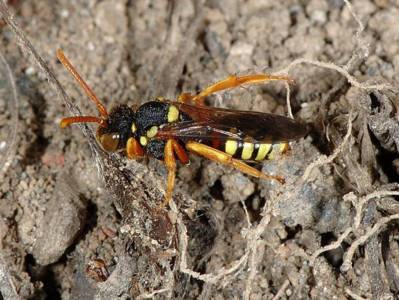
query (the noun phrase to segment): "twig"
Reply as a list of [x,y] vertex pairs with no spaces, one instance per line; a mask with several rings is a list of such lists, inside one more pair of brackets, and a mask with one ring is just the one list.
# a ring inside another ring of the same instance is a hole
[[156,290],[150,293],[148,293],[142,294],[137,297],[137,299],[150,299],[159,294],[164,293],[169,291],[169,289],[166,288],[162,289]]
[[323,253],[327,251],[333,250],[341,246],[342,242],[348,237],[350,233],[355,231],[360,227],[362,218],[363,208],[366,203],[372,199],[376,198],[380,198],[388,196],[399,195],[399,192],[395,191],[388,191],[384,190],[382,191],[377,191],[367,195],[363,197],[359,200],[352,192],[344,195],[344,201],[351,201],[356,210],[356,214],[354,218],[354,222],[352,226],[348,227],[338,238],[336,241],[315,251],[310,258],[309,262],[311,266],[314,265],[315,259]]
[[288,82],[283,83],[285,84],[286,92],[286,94],[287,92],[286,97],[287,113],[290,118],[294,119],[292,112],[290,96],[290,86]]
[[343,234],[340,235],[338,239],[334,242],[330,244],[319,249],[313,253],[309,260],[310,267],[311,266],[313,266],[316,258],[322,254],[322,253],[336,249],[341,246],[341,245],[344,240],[352,231],[353,230],[352,227],[350,227],[346,229]]
[[348,0],[344,0],[345,3],[352,16],[358,24],[358,34],[360,34],[363,30],[364,32],[364,26],[362,22],[360,20],[356,13],[355,13],[351,4]]
[[188,242],[187,229],[183,222],[181,217],[173,200],[172,200],[169,205],[172,211],[176,213],[177,224],[179,236],[179,238],[180,264],[179,262],[180,271],[194,278],[210,283],[215,283],[224,277],[237,271],[243,265],[247,263],[249,253],[247,252],[239,259],[233,262],[231,267],[227,269],[221,268],[219,272],[215,273],[201,274],[188,268],[187,259],[187,246]]
[[345,291],[349,296],[356,300],[369,300],[366,298],[364,298],[358,295],[353,292],[348,288],[346,288]]
[[242,200],[241,199],[241,204],[245,213],[247,222],[248,229],[250,229],[252,225],[251,223],[249,214],[246,206],[244,201]]
[[0,255],[0,294],[7,299],[21,299],[18,294],[14,283],[11,277],[6,263],[3,258],[1,254]]
[[230,274],[235,272],[243,265],[247,263],[249,253],[247,252],[239,259],[233,262],[232,263],[232,267],[228,268],[229,269],[221,268],[217,273],[201,274],[188,268],[187,263],[187,240],[188,242],[187,234],[187,230],[180,216],[177,219],[179,235],[179,247],[181,259],[180,260],[180,271],[194,278],[210,283],[215,283],[224,277]]
[[16,139],[18,131],[18,125],[19,121],[18,117],[19,111],[19,107],[17,91],[13,74],[6,60],[0,51],[0,59],[2,66],[4,72],[6,77],[6,81],[10,85],[11,91],[6,98],[9,98],[11,104],[9,110],[11,112],[11,116],[10,125],[11,129],[6,139],[8,145],[6,150],[0,158],[0,174],[5,173],[8,167],[12,160],[12,157],[15,152],[17,144]]
[[280,299],[281,296],[282,298],[284,291],[285,293],[286,288],[289,286],[290,282],[288,279],[286,279],[283,284],[280,288],[277,293],[273,298],[272,300],[276,300]]
[[257,273],[258,269],[259,262],[263,260],[263,257],[265,249],[265,244],[263,241],[255,240],[252,244],[251,252],[249,258],[248,266],[249,272],[247,277],[243,299],[248,300],[250,299],[250,296],[252,289],[253,282],[255,281],[255,277]]
[[385,225],[393,220],[399,219],[399,214],[395,214],[388,217],[381,218],[375,225],[370,228],[366,230],[366,233],[353,242],[346,253],[345,252],[344,259],[343,264],[342,264],[340,269],[342,272],[346,272],[351,269],[352,265],[352,259],[355,252],[359,246],[364,244],[371,236],[379,232],[383,227]]
[[[370,286],[371,295],[373,299],[383,299],[383,294],[389,290],[389,283],[384,279],[380,269],[380,259],[381,249],[379,240],[378,235],[372,235],[364,247],[365,259],[365,269]],[[362,225],[366,227],[370,226],[374,223],[376,218],[377,208],[376,201],[372,200],[367,205],[362,222]]]
[[377,191],[370,194],[366,196],[361,198],[359,202],[355,205],[354,205],[356,209],[356,215],[354,219],[354,228],[358,228],[360,226],[362,217],[363,208],[366,203],[372,199],[376,198],[380,198],[388,196],[399,196],[399,191],[388,191],[382,190],[384,191]]
[[356,80],[356,78],[349,74],[349,72],[344,68],[336,65],[332,63],[316,61],[314,60],[303,58],[299,58],[290,63],[288,66],[273,73],[273,75],[287,75],[292,68],[297,65],[302,64],[309,64],[317,66],[323,68],[331,69],[336,71],[346,77],[350,84],[361,89],[370,90],[377,90],[391,89],[395,88],[388,84],[380,84],[368,85],[365,83],[361,83]]
[[347,132],[342,142],[334,151],[331,155],[327,157],[323,155],[319,156],[317,160],[313,162],[306,168],[304,173],[302,177],[302,182],[306,182],[308,179],[312,171],[317,167],[330,163],[342,152],[348,141],[352,131],[352,112],[349,113],[348,122],[348,127]]
[[263,209],[263,216],[258,225],[251,229],[246,232],[244,236],[247,242],[246,249],[246,253],[249,253],[249,258],[248,267],[249,271],[248,276],[246,281],[245,290],[243,296],[244,299],[249,299],[255,277],[259,263],[263,258],[265,242],[261,240],[261,235],[266,229],[266,228],[270,222],[271,216],[270,211],[270,207],[266,204]]

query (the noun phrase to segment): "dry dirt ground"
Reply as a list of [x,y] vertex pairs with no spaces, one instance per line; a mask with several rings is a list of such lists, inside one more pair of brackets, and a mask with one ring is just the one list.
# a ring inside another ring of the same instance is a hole
[[[0,285],[1,299],[225,299],[394,299],[399,293],[398,169],[399,126],[396,108],[399,103],[397,89],[399,62],[399,0],[308,0],[260,1],[256,0],[158,1],[153,0],[21,1],[8,1],[14,18],[66,91],[67,95],[40,66],[9,25],[1,24],[1,49],[0,112]],[[179,166],[174,199],[169,208],[159,209],[165,185],[166,171],[162,164],[153,160],[129,161],[118,155],[107,156],[95,142],[90,127],[75,126],[61,131],[58,125],[61,118],[76,113],[76,105],[86,114],[97,115],[97,111],[55,57],[57,47],[64,51],[108,108],[118,103],[138,105],[158,96],[174,99],[182,91],[196,92],[213,82],[229,75],[259,72],[287,74],[296,81],[288,90],[283,82],[241,88],[217,94],[207,100],[210,105],[246,110],[287,114],[287,93],[294,118],[307,125],[309,134],[293,144],[289,155],[263,164],[263,171],[284,176],[286,185],[251,178],[232,169],[192,156],[190,166]],[[17,118],[12,86],[5,61],[9,64],[16,85],[19,113]]]

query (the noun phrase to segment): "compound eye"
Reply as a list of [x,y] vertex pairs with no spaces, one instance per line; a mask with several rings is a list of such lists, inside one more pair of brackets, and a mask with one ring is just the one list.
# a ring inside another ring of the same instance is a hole
[[113,133],[109,133],[111,134],[104,134],[100,136],[100,142],[105,151],[110,152],[116,151],[118,147],[119,141],[119,134]]

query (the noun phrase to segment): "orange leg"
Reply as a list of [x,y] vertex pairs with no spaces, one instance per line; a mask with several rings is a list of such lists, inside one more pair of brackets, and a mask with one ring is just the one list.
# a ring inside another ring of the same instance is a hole
[[141,146],[137,141],[135,138],[132,137],[128,139],[126,146],[126,153],[128,158],[131,159],[135,159],[139,157],[142,157],[144,154],[143,148]]
[[203,144],[195,142],[188,142],[186,145],[186,149],[197,154],[202,156],[208,159],[227,165],[231,166],[236,169],[246,174],[259,178],[276,180],[283,184],[286,182],[282,177],[269,175],[262,172],[248,165],[242,161],[235,159],[230,155],[226,153]]
[[181,163],[186,164],[188,164],[189,160],[189,158],[185,150],[179,143],[174,140],[172,140],[172,144],[174,153],[176,154]]
[[168,169],[167,188],[166,194],[165,196],[165,200],[161,207],[167,206],[172,198],[175,182],[176,168],[176,164],[175,153],[180,161],[185,164],[188,163],[188,156],[184,149],[179,145],[177,141],[169,139],[166,144],[164,151],[164,157],[166,168]]
[[206,88],[196,95],[192,95],[189,93],[183,93],[178,97],[178,101],[187,103],[192,102],[197,105],[204,105],[204,98],[216,92],[228,89],[233,88],[246,84],[251,84],[264,83],[268,81],[275,80],[283,80],[287,81],[292,82],[291,78],[284,76],[276,76],[265,74],[251,74],[253,75],[238,76],[232,75]]

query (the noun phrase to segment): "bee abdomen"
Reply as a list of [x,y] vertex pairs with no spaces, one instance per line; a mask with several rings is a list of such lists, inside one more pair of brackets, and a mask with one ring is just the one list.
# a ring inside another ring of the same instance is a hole
[[271,160],[275,158],[278,154],[282,154],[288,150],[288,143],[255,143],[243,141],[231,140],[227,140],[224,145],[224,149],[223,149],[226,153],[231,155],[235,158],[243,160],[260,161],[267,160]]

